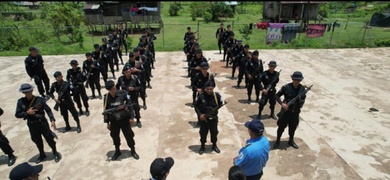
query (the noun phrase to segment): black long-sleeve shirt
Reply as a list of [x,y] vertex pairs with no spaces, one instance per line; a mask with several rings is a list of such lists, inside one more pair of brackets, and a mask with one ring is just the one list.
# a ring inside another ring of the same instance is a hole
[[[15,115],[16,118],[23,118],[24,120],[33,121],[37,121],[44,117],[45,113],[46,112],[51,122],[54,122],[55,120],[54,116],[50,107],[46,104],[45,100],[41,97],[35,96],[35,99],[32,105],[31,102],[34,98],[30,100],[28,100],[25,97],[21,98],[17,101],[17,105]],[[38,111],[36,111],[35,115],[28,115],[27,112],[28,110],[31,103],[31,107],[30,108],[33,107],[36,109],[38,109]]]
[[[109,93],[105,94],[103,103],[104,109],[105,110],[113,108],[116,108],[122,105],[126,105],[128,107],[127,108],[120,110],[114,112],[119,114],[117,116],[109,115],[104,115],[104,121],[105,123],[109,123],[112,121],[125,120],[129,120],[134,118],[134,111],[130,97],[126,91],[121,90],[117,90],[117,91],[114,97]],[[120,117],[117,120],[116,117]]]
[[[305,91],[305,89],[303,85],[299,84],[299,85],[296,89],[291,82],[281,87],[281,89],[275,94],[275,98],[278,103],[281,104],[283,102],[287,104],[294,98],[298,96],[301,92]],[[300,112],[300,110],[304,104],[305,103],[306,95],[303,95],[294,103],[290,105],[288,111],[293,111]],[[280,97],[283,96],[284,96],[284,100],[282,101]]]
[[271,91],[275,91],[276,84],[279,82],[279,72],[275,71],[272,73],[268,70],[267,70],[263,72],[261,77],[260,79],[262,83],[261,85],[260,83],[260,89],[265,89],[271,84],[273,80],[275,80],[273,84],[272,84],[270,89],[268,90]]
[[34,57],[30,55],[26,58],[24,62],[25,62],[25,68],[28,75],[32,78],[35,76],[39,76],[41,73],[45,71],[44,66],[44,62],[42,57],[39,53],[38,55]]

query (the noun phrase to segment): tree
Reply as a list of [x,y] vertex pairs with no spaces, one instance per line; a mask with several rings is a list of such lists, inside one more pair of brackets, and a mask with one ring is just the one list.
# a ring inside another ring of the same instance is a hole
[[60,40],[60,35],[65,35],[69,38],[72,43],[83,41],[83,38],[79,38],[82,36],[83,32],[80,26],[84,18],[82,10],[83,5],[76,2],[66,1],[68,2],[53,2],[49,4],[42,4],[43,8],[46,12],[46,18],[50,24],[54,28],[56,36]]

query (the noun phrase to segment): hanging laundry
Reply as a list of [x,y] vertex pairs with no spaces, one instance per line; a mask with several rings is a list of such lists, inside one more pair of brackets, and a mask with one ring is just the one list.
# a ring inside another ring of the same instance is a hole
[[286,23],[269,23],[267,30],[266,37],[266,44],[269,44],[274,41],[280,41],[282,37],[282,29],[285,24]]
[[267,29],[268,25],[268,22],[259,22],[256,24],[257,28],[258,29],[264,30]]
[[295,39],[297,33],[300,27],[300,24],[298,23],[287,23],[287,25],[286,23],[282,29],[282,41],[286,43],[291,42],[291,40]]
[[307,28],[307,32],[306,34],[308,38],[315,37],[319,37],[323,36],[324,33],[326,28],[326,24],[309,24]]

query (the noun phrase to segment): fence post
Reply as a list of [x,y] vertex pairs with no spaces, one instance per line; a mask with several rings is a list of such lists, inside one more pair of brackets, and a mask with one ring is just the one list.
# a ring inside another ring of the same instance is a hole
[[197,38],[198,40],[200,36],[199,27],[199,21],[198,19],[197,28],[197,34],[198,38]]

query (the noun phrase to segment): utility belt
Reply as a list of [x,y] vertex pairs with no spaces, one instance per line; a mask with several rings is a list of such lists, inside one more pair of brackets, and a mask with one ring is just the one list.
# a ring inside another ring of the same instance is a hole
[[43,116],[45,115],[39,114],[35,114],[41,116],[40,118],[35,117],[31,118],[30,118],[27,120],[28,124],[37,124],[42,122],[46,122],[47,121],[45,117]]
[[118,111],[113,113],[112,115],[115,121],[128,120],[130,118],[129,111],[130,110],[126,109],[124,110]]

